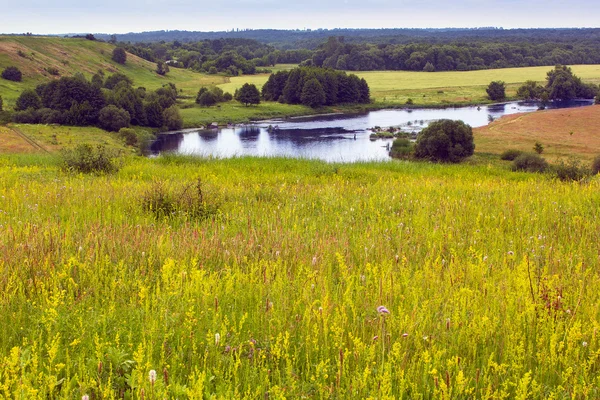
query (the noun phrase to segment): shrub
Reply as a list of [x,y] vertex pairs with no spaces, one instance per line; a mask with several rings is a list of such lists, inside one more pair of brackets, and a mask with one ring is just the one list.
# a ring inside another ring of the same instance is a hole
[[22,79],[22,74],[20,70],[16,67],[12,66],[8,66],[10,67],[5,68],[1,75],[3,79],[9,80],[11,81],[20,82]]
[[475,145],[473,139],[472,128],[468,125],[461,121],[445,120],[440,120],[432,123],[419,134],[415,148],[415,156],[418,158],[426,158],[434,161],[449,162],[459,162],[464,158],[471,156],[474,152]]
[[548,164],[545,159],[536,154],[523,153],[514,159],[512,166],[513,171],[539,172],[543,172],[548,169]]
[[31,108],[33,109],[37,109],[41,107],[41,102],[40,98],[36,92],[36,91],[27,89],[29,90],[24,90],[18,98],[15,105],[15,111],[23,111]]
[[510,149],[503,152],[500,157],[502,160],[511,161],[515,160],[515,159],[523,153],[522,151],[514,149]]
[[231,93],[227,92],[223,94],[223,100],[226,102],[233,100],[233,95]]
[[113,105],[109,105],[101,109],[99,113],[98,119],[98,123],[101,128],[110,131],[118,132],[121,128],[125,128],[129,126],[131,118],[129,112],[123,109],[117,107]]
[[176,105],[172,105],[172,106],[168,108],[163,111],[163,118],[165,126],[169,130],[180,130],[183,126],[183,120]]
[[539,142],[536,142],[533,149],[538,154],[542,154],[544,150],[544,146]]
[[62,153],[62,166],[63,170],[70,172],[103,174],[115,172],[119,170],[117,155],[113,152],[109,151],[105,146],[99,145],[95,148],[88,144],[82,144],[71,150],[64,150]]
[[558,179],[562,181],[580,181],[589,176],[591,171],[581,164],[581,162],[575,158],[570,158],[566,161],[561,160],[554,168],[554,172]]
[[410,157],[413,151],[414,146],[412,142],[405,138],[399,138],[395,139],[391,147],[390,156],[394,158],[406,158]]
[[599,155],[595,157],[592,163],[591,170],[592,174],[596,175],[596,174],[600,173],[600,155]]
[[204,107],[209,107],[217,103],[215,95],[212,92],[208,91],[203,91],[198,97],[196,102],[200,105]]
[[502,81],[494,81],[489,84],[487,89],[486,90],[487,93],[489,98],[494,101],[504,100],[506,96],[505,93],[505,83]]
[[125,64],[126,62],[127,56],[126,52],[123,48],[119,47],[116,47],[113,51],[112,56],[112,60],[120,64]]
[[197,179],[196,181],[181,187],[174,187],[158,181],[147,191],[144,194],[141,201],[143,209],[147,212],[153,214],[156,219],[163,219],[172,218],[177,216],[196,220],[204,220],[218,214],[219,210],[218,204],[215,200],[209,201],[210,196],[207,196],[206,190],[203,186],[201,179]]
[[128,128],[121,128],[118,133],[120,137],[124,140],[125,144],[129,146],[135,146],[138,144],[138,140],[137,135],[134,129]]
[[54,67],[46,67],[45,69],[50,75],[54,76],[58,76],[60,74],[58,69]]

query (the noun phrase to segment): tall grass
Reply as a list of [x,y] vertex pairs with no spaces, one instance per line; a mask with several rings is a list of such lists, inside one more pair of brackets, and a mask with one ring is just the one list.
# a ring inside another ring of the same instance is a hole
[[[536,174],[514,173],[496,167],[452,166],[397,162],[334,165],[316,161],[245,158],[188,162],[184,159],[129,159],[117,174],[102,176],[64,174],[57,165],[30,164],[14,158],[0,158],[0,396],[8,398],[144,398],[496,398],[599,398],[599,276],[598,263],[600,182],[595,178],[585,184],[563,183]],[[219,197],[219,218],[195,219],[183,215],[159,219],[143,208],[143,196],[159,181],[177,188],[199,179],[206,191]],[[158,371],[155,383],[148,380],[150,370]],[[383,304],[390,314],[376,310]]]

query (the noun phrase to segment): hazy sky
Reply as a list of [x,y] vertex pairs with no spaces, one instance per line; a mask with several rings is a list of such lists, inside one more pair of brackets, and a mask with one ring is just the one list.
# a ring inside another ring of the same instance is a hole
[[77,0],[17,0],[4,7],[0,17],[0,33],[32,32],[36,34],[53,33],[120,33],[159,30],[177,30],[215,31],[251,28],[266,28],[287,29],[352,27],[356,28],[465,27],[493,26],[506,28],[529,27],[599,27],[600,1],[594,0],[412,0],[306,0],[302,1],[270,0],[176,0],[172,1],[164,0],[106,0],[97,2]]

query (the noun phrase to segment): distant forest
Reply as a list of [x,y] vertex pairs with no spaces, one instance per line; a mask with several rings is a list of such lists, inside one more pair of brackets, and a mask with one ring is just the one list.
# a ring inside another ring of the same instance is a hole
[[345,70],[383,70],[444,71],[536,66],[545,66],[600,63],[600,29],[521,29],[509,30],[489,28],[472,29],[347,29],[304,31],[257,30],[218,32],[157,31],[119,35],[94,35],[99,39],[121,43],[129,51],[150,61],[168,61],[169,65],[211,73],[248,74],[256,73],[256,67],[266,67],[279,63],[300,63],[307,66],[314,66]]

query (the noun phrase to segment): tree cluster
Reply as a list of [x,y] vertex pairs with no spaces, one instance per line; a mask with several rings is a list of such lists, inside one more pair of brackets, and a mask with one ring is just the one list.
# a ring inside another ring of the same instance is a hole
[[528,81],[518,89],[517,94],[518,97],[525,100],[540,100],[543,102],[550,100],[571,100],[577,98],[593,99],[600,94],[600,89],[597,85],[583,83],[580,78],[574,75],[570,67],[562,65],[556,65],[555,68],[547,73],[546,85],[542,86],[534,81]]
[[358,71],[379,70],[444,71],[536,66],[563,64],[587,64],[600,63],[600,44],[592,41],[567,43],[545,41],[540,38],[536,41],[490,41],[481,39],[475,40],[443,43],[428,43],[416,42],[405,44],[383,44],[347,43],[343,37],[330,37],[327,41],[319,46],[311,58],[312,65],[337,69]]
[[473,137],[472,128],[468,125],[461,121],[446,120],[437,121],[432,123],[419,134],[415,146],[414,154],[416,158],[427,159],[438,162],[449,162],[456,163],[467,157],[471,156],[474,152],[475,147]]
[[176,106],[177,90],[172,83],[148,93],[145,88],[134,88],[131,79],[119,72],[103,79],[103,74],[98,73],[89,82],[81,74],[71,77],[65,77],[37,86],[35,90],[24,90],[17,100],[13,117],[15,122],[28,123],[53,123],[78,126],[98,126],[106,130],[115,131],[133,125],[172,129],[181,129],[182,119]]
[[370,103],[370,91],[367,82],[353,74],[349,75],[343,72],[330,69],[311,67],[299,67],[288,71],[281,71],[271,75],[262,89],[262,95],[265,100],[274,101],[290,104],[302,104],[313,107],[327,106],[343,103]]
[[202,87],[199,91],[196,98],[196,103],[204,107],[209,107],[218,103],[230,101],[234,98],[230,93],[224,93],[222,89],[216,86],[210,88]]

